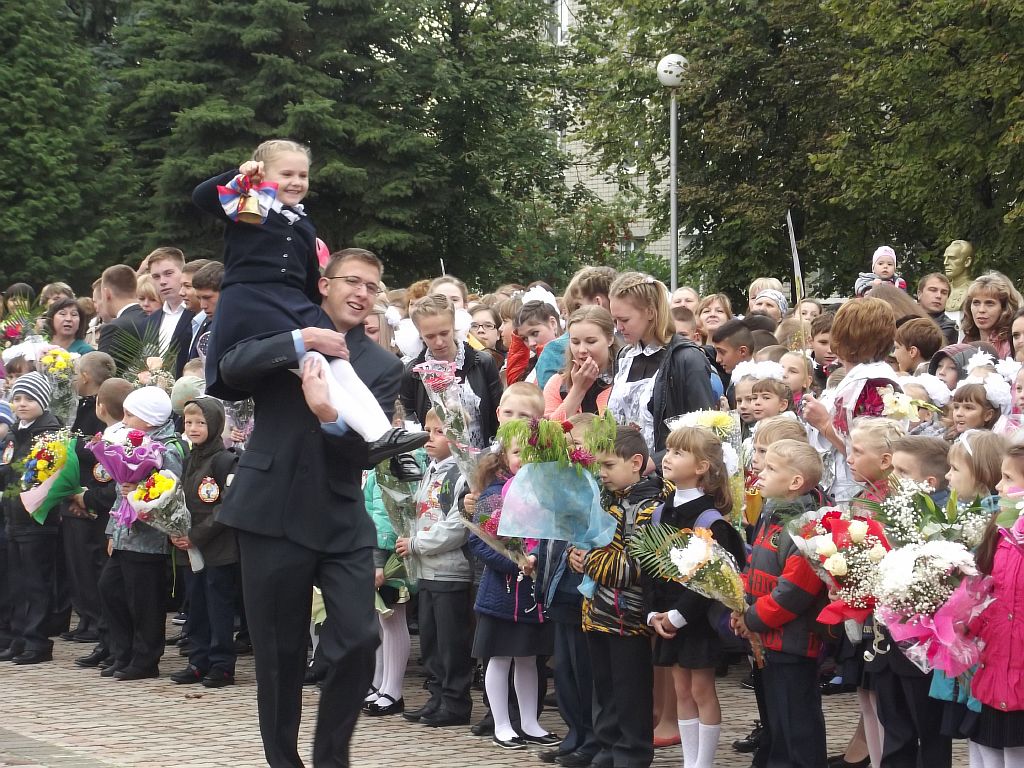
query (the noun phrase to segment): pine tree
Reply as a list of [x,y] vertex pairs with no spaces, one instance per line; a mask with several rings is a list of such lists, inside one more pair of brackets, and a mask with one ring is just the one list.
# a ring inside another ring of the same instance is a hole
[[0,11],[0,45],[4,52],[0,64],[0,154],[0,205],[5,213],[0,219],[0,272],[6,281],[25,280],[36,284],[60,278],[87,292],[92,279],[124,249],[130,236],[129,224],[123,213],[131,176],[125,154],[107,130],[109,106],[94,59],[81,42],[77,23],[61,0],[37,0],[30,3],[6,3]]
[[310,210],[321,237],[332,247],[356,245],[372,248],[384,255],[409,253],[428,242],[414,227],[419,208],[436,183],[427,159],[430,142],[419,130],[417,94],[410,92],[402,61],[411,36],[412,19],[402,10],[367,0],[322,0],[318,2],[215,0],[140,0],[117,33],[133,65],[121,73],[122,130],[131,138],[142,171],[149,244],[172,243],[183,248],[189,258],[220,256],[219,225],[203,219],[188,201],[192,187],[203,178],[239,165],[264,138],[289,137],[312,147]]

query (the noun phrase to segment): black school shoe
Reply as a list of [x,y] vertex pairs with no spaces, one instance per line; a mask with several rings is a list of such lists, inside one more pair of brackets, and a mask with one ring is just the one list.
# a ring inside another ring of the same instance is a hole
[[752,730],[745,738],[736,740],[732,744],[732,748],[736,751],[742,753],[751,753],[757,750],[760,743],[763,731],[763,727],[760,721],[754,721],[754,725]]
[[113,678],[119,681],[132,681],[159,678],[159,669],[155,667],[147,669],[132,666],[128,666],[113,673]]
[[403,712],[403,718],[411,722],[419,722],[422,717],[429,716],[437,712],[439,708],[438,704],[432,704],[429,700],[426,704],[416,709]]
[[202,685],[207,688],[219,688],[234,685],[235,681],[234,674],[226,670],[222,670],[212,669],[202,680]]
[[181,685],[188,684],[194,684],[202,682],[205,673],[196,666],[190,664],[185,668],[168,676],[173,683]]
[[409,432],[402,428],[388,430],[382,437],[368,445],[368,458],[369,464],[374,465],[384,460],[400,454],[407,453],[425,445],[429,438],[428,432]]
[[507,750],[517,750],[526,749],[527,745],[526,741],[516,735],[510,739],[502,740],[494,736],[491,741],[497,746]]
[[400,698],[396,700],[389,695],[385,694],[380,694],[377,700],[370,702],[368,707],[364,708],[364,712],[369,716],[389,716],[399,714],[404,711],[404,699]]
[[20,642],[15,642],[8,646],[6,650],[0,653],[0,662],[7,661],[14,661],[12,660],[24,652],[24,645]]
[[90,654],[78,658],[74,660],[74,664],[81,668],[94,668],[100,665],[104,661],[109,658],[109,652],[107,648],[101,645],[97,645]]
[[45,662],[49,662],[53,660],[52,649],[39,649],[35,650],[27,650],[12,659],[12,662],[16,665],[31,665]]

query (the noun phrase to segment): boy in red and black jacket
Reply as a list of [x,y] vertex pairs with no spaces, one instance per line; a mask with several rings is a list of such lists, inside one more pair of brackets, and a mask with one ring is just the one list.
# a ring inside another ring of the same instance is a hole
[[821,641],[815,630],[816,618],[823,604],[825,588],[786,530],[784,521],[792,516],[819,506],[810,493],[820,480],[822,465],[818,454],[808,444],[786,439],[775,442],[766,455],[758,483],[766,504],[754,532],[754,542],[746,578],[749,609],[733,616],[733,629],[741,636],[757,635],[765,650],[765,668],[755,672],[755,682],[764,698],[767,720],[754,764],[785,765],[794,768],[816,768],[827,764],[825,728],[818,682],[818,657]]

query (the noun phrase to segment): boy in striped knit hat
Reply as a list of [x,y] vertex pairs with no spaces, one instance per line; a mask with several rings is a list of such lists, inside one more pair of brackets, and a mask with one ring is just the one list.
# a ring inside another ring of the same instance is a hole
[[755,685],[764,698],[767,720],[754,765],[818,768],[827,764],[825,729],[818,679],[818,657],[821,641],[815,631],[816,617],[823,606],[825,586],[799,551],[785,527],[785,519],[819,506],[810,493],[820,480],[823,466],[817,452],[806,443],[783,438],[769,447],[757,484],[766,502],[754,533],[754,542],[746,577],[749,608],[742,614],[733,614],[733,628],[739,636],[758,635],[765,650],[765,667],[755,671]]

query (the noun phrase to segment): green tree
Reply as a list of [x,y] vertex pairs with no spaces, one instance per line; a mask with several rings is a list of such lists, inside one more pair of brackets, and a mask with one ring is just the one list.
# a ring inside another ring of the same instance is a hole
[[421,131],[423,94],[417,93],[404,69],[416,19],[401,6],[369,0],[320,0],[314,3],[285,0],[138,0],[116,34],[131,65],[120,72],[121,130],[130,138],[143,178],[141,192],[149,245],[174,242],[191,257],[220,255],[219,225],[203,219],[188,201],[192,186],[205,177],[239,165],[262,139],[288,136],[311,146],[313,157],[310,203],[319,233],[330,246],[357,245],[372,248],[386,255],[407,258],[430,242],[415,227],[419,212],[439,180],[429,155],[430,141]]
[[69,280],[78,290],[86,290],[101,268],[109,263],[109,254],[118,252],[129,237],[129,221],[123,216],[125,181],[131,177],[125,154],[107,130],[109,107],[93,58],[80,41],[75,20],[61,0],[40,0],[29,3],[6,3],[0,11],[0,44],[4,52],[0,65],[0,89],[5,94],[0,107],[0,152],[5,160],[0,168],[0,241],[4,245],[0,260],[0,272],[7,281],[23,280],[35,283],[56,279]]
[[[509,238],[529,237],[538,219],[536,211],[563,208],[565,157],[557,145],[558,131],[567,121],[562,90],[563,51],[546,32],[553,19],[549,0],[424,0],[418,41],[414,51],[423,92],[431,95],[424,129],[434,142],[432,152],[445,179],[431,205],[425,209],[419,224],[431,240],[434,259],[424,260],[420,274],[431,274],[440,256],[456,274],[509,274],[498,261],[508,255]],[[549,252],[545,257],[565,263],[561,255]],[[531,274],[528,269],[516,278],[523,279]]]
[[999,268],[1020,277],[1024,218],[1024,103],[1020,87],[1024,74],[1024,9],[1019,2],[958,2],[954,0],[926,0],[919,2],[833,0],[827,4],[855,42],[849,52],[849,63],[833,81],[848,108],[815,162],[822,173],[842,177],[843,183],[833,200],[837,205],[889,212],[887,226],[920,263],[920,270],[936,264],[943,249],[952,239],[963,238],[975,243],[979,268]]
[[739,295],[752,277],[765,274],[785,278],[791,274],[786,212],[792,210],[805,273],[819,268],[825,291],[837,282],[845,291],[883,235],[867,207],[836,205],[842,177],[818,172],[810,157],[824,148],[845,105],[830,83],[848,54],[848,40],[831,12],[817,4],[794,0],[700,0],[676,5],[643,0],[623,5],[612,0],[592,0],[584,4],[576,37],[575,81],[579,86],[580,136],[593,148],[601,168],[613,174],[635,164],[646,176],[646,206],[662,232],[667,231],[668,94],[657,81],[654,65],[666,53],[679,52],[691,61],[682,87],[678,89],[680,146],[678,178],[681,232],[695,236],[681,274],[718,290],[730,290]]

